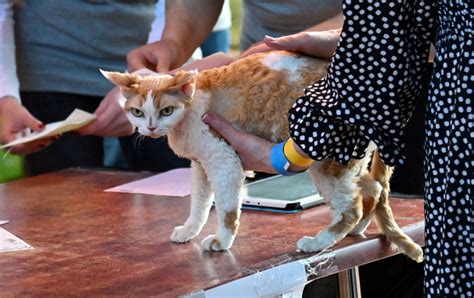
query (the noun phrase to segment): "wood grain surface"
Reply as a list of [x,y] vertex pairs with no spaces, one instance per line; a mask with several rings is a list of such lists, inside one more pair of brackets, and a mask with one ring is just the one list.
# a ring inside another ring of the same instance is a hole
[[[239,232],[231,252],[203,252],[198,244],[206,235],[213,233],[216,226],[216,215],[213,209],[208,223],[198,238],[186,244],[173,244],[168,239],[174,226],[183,224],[189,212],[189,198],[155,196],[136,194],[104,193],[104,189],[149,176],[149,173],[137,173],[76,169],[62,171],[34,177],[0,185],[0,218],[11,221],[4,228],[21,238],[36,249],[0,254],[0,296],[13,295],[19,296],[68,295],[89,296],[93,295],[178,296],[214,287],[250,274],[292,261],[308,258],[312,255],[296,252],[295,242],[304,235],[314,235],[330,222],[330,209],[324,205],[294,214],[283,214],[243,210]],[[331,265],[318,271],[316,277],[320,277],[396,254],[378,232],[373,222],[364,236],[347,237],[330,250],[336,254]],[[415,241],[423,246],[423,200],[392,198],[391,205],[398,222]]]

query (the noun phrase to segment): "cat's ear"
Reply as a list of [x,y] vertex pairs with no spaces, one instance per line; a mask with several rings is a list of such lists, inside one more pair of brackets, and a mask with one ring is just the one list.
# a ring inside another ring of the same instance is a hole
[[173,89],[176,89],[182,91],[186,97],[191,98],[193,97],[195,92],[196,86],[196,79],[198,74],[197,70],[188,71],[180,70],[182,71],[177,72],[174,78],[174,84]]
[[117,72],[110,72],[100,69],[100,71],[104,77],[112,83],[116,85],[120,88],[121,92],[126,99],[130,98],[138,94],[137,89],[139,84],[141,80],[140,76],[136,74],[123,73]]

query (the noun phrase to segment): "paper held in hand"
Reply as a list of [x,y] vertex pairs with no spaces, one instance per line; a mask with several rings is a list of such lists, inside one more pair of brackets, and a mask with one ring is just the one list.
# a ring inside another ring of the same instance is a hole
[[94,115],[79,109],[75,109],[65,120],[48,124],[46,125],[44,130],[40,132],[34,132],[22,137],[20,137],[13,141],[0,147],[1,148],[7,148],[13,146],[22,144],[34,141],[44,138],[52,137],[56,135],[75,130],[80,128],[88,124],[92,121],[96,119],[96,116]]

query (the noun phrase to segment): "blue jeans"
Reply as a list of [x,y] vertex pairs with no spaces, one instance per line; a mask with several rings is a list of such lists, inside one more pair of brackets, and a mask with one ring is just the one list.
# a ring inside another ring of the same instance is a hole
[[201,46],[201,49],[204,57],[211,55],[218,52],[222,52],[227,53],[230,51],[231,39],[231,33],[229,28],[228,30],[224,30],[212,32],[207,38]]

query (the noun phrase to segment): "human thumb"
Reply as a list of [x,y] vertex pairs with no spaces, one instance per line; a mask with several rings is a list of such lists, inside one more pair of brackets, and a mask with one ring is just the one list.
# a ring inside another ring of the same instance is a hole
[[156,66],[156,71],[159,73],[164,73],[169,71],[170,69],[170,65],[171,63],[169,59],[167,59],[161,58],[163,59],[158,59],[158,62]]
[[292,35],[279,37],[280,38],[275,38],[267,35],[264,39],[264,43],[271,48],[277,50],[281,50],[296,51],[300,49],[303,41],[300,39],[296,38]]
[[31,129],[36,132],[43,130],[45,126],[44,124],[33,116],[31,115],[26,115],[25,124],[25,125]]

